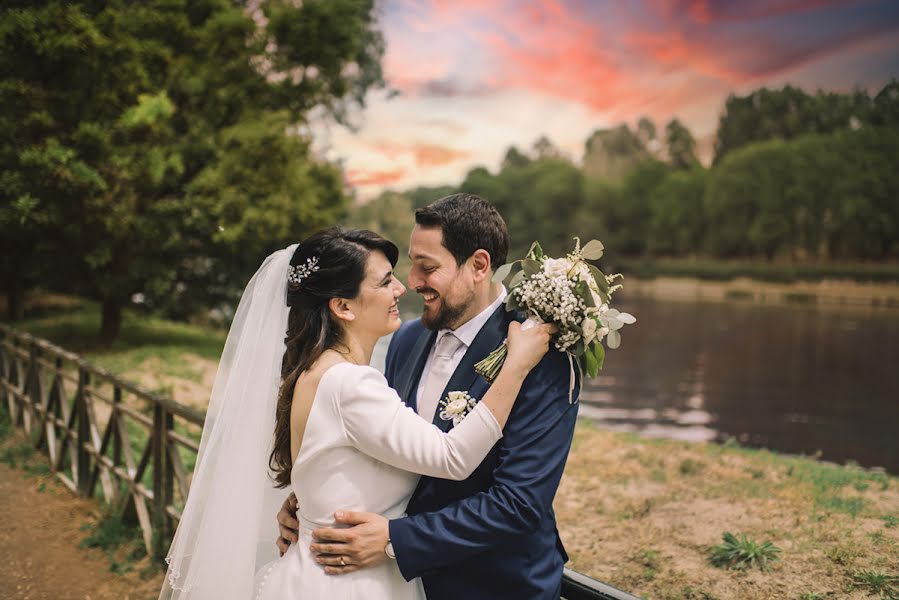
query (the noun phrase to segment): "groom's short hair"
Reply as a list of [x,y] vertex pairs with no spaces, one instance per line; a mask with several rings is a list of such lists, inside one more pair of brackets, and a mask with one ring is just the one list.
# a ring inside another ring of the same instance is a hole
[[416,224],[427,228],[438,227],[442,230],[443,244],[456,260],[458,265],[462,264],[479,249],[484,249],[490,255],[491,266],[494,270],[506,262],[509,246],[509,235],[505,221],[493,205],[477,195],[464,193],[456,193],[442,198],[415,211]]

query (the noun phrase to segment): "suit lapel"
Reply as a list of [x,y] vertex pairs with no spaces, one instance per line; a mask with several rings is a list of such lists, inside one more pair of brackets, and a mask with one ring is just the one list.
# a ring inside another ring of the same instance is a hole
[[419,336],[409,355],[407,364],[412,368],[399,368],[400,375],[398,378],[397,391],[406,404],[417,411],[417,387],[429,352],[436,338],[436,332],[425,329]]
[[[479,401],[481,399],[479,390],[486,392],[487,384],[474,370],[474,365],[485,358],[504,341],[507,331],[507,325],[509,318],[504,304],[501,304],[482,327],[472,342],[458,366],[453,373],[441,396],[441,400],[446,397],[449,391],[467,391]],[[444,420],[440,418],[440,408],[439,403],[432,422],[443,431],[449,431],[452,426],[452,420]]]

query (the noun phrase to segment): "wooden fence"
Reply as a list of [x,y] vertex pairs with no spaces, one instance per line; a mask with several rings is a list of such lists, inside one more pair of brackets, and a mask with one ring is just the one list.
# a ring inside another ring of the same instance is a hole
[[[165,397],[144,390],[105,370],[89,364],[80,357],[49,342],[0,324],[0,402],[6,405],[13,424],[23,429],[35,447],[47,453],[52,473],[73,492],[81,496],[101,498],[115,515],[139,523],[147,553],[161,558],[166,553],[189,491],[192,468],[205,415]],[[563,580],[562,598],[569,600],[637,600],[634,596],[566,568]]]
[[36,448],[46,451],[52,471],[66,487],[81,496],[101,498],[115,514],[138,523],[148,553],[158,556],[165,554],[187,496],[192,469],[185,467],[186,459],[192,464],[198,450],[198,439],[204,420],[204,414],[164,397],[145,391],[113,374],[91,365],[78,356],[41,339],[0,324],[0,402],[5,403],[13,424],[22,428]]

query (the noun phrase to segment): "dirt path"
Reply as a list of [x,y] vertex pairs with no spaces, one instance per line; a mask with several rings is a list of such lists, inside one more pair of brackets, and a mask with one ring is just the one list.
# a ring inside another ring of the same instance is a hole
[[148,580],[143,580],[138,573],[139,567],[121,576],[110,572],[108,559],[102,550],[78,547],[87,534],[82,530],[83,524],[97,521],[98,505],[93,501],[77,498],[50,476],[30,475],[25,471],[0,463],[0,596],[6,600],[144,600],[157,598],[162,576],[158,573]]

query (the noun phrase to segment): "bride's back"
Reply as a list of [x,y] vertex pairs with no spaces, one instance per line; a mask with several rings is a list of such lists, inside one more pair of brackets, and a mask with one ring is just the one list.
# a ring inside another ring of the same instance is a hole
[[[402,516],[419,476],[396,468],[367,455],[356,449],[348,438],[341,414],[341,403],[347,402],[346,393],[357,389],[363,376],[368,375],[368,386],[374,369],[349,363],[334,353],[327,353],[301,376],[296,384],[291,412],[291,449],[294,459],[291,474],[291,487],[298,499],[301,532],[323,525],[333,525],[333,512],[340,509],[380,513],[389,519]],[[387,382],[377,373],[385,388]]]

